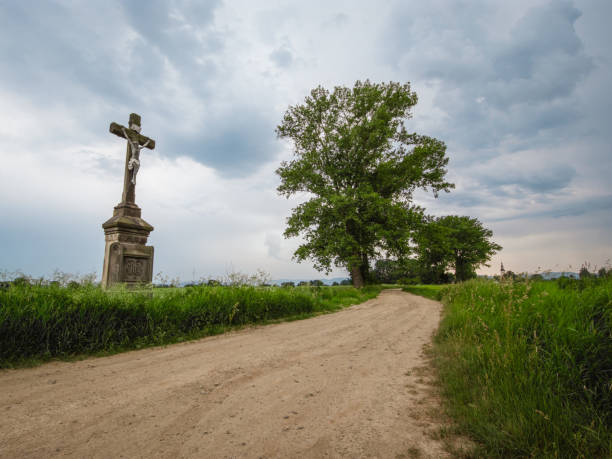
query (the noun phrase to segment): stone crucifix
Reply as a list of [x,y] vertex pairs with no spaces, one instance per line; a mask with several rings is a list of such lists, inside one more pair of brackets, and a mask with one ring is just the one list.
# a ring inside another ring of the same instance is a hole
[[149,138],[141,134],[141,118],[138,114],[132,113],[129,118],[129,123],[127,128],[114,122],[110,124],[109,131],[114,134],[127,140],[127,146],[124,177],[124,184],[121,204],[135,204],[135,193],[136,177],[140,164],[140,150],[145,147],[151,149],[155,149],[155,140]]

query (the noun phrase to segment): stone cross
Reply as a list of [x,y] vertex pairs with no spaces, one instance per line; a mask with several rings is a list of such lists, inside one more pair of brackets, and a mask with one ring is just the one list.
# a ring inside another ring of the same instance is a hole
[[140,135],[141,125],[141,118],[138,114],[130,113],[129,123],[127,128],[114,122],[110,124],[109,131],[114,134],[127,140],[127,145],[124,178],[124,184],[121,204],[135,204],[135,193],[136,177],[140,164],[139,155],[142,148],[155,149],[155,141],[141,134]]
[[127,140],[127,144],[122,201],[114,208],[112,217],[102,224],[105,235],[105,251],[102,278],[102,286],[105,288],[118,283],[134,286],[142,284],[150,284],[152,280],[154,247],[146,245],[148,236],[155,228],[141,218],[141,209],[135,204],[135,193],[136,177],[140,164],[140,152],[142,148],[155,149],[155,141],[140,134],[141,117],[132,112],[127,128],[114,122],[110,124],[110,132]]

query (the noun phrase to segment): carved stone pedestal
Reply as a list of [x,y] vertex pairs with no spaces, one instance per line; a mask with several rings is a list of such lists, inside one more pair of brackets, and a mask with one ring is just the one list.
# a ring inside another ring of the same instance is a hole
[[102,287],[106,288],[117,283],[124,283],[128,286],[152,282],[154,246],[146,246],[148,235],[154,228],[141,218],[141,209],[134,203],[122,203],[114,208],[113,216],[102,225],[104,230],[106,243],[102,279]]

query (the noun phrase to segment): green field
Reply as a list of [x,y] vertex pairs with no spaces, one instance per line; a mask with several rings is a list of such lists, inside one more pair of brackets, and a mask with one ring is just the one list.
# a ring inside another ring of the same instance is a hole
[[444,288],[445,290],[446,285],[428,285],[420,284],[418,285],[413,285],[405,286],[401,289],[406,292],[422,296],[431,299],[438,301],[442,299]]
[[135,291],[117,290],[106,291],[94,286],[63,287],[56,285],[12,285],[0,290],[0,367],[28,364],[59,357],[64,358],[76,355],[118,351],[181,341],[222,332],[230,327],[273,321],[308,317],[321,312],[331,311],[375,297],[382,287],[373,286],[358,290],[350,286],[285,288],[279,287],[217,287],[201,286]]
[[444,316],[435,340],[434,353],[440,381],[450,414],[457,420],[459,431],[476,440],[479,445],[476,455],[480,457],[547,457],[612,458],[612,279],[590,279],[585,281],[494,282],[477,280],[450,286],[443,290]]

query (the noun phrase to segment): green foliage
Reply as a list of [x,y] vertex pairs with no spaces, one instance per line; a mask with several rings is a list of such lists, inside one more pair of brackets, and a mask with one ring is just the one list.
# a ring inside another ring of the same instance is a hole
[[421,284],[421,280],[420,277],[401,277],[403,278],[399,278],[396,282],[396,284],[405,285],[414,285]]
[[396,283],[405,284],[407,279],[411,279],[410,283],[419,283],[420,267],[418,260],[409,258],[403,258],[398,260],[388,259],[382,259],[376,260],[374,267],[371,274],[376,283]]
[[602,267],[597,271],[597,276],[600,278],[612,278],[612,267],[609,266],[605,267],[606,266]]
[[440,301],[442,298],[446,288],[446,285],[407,285],[402,288],[403,291],[410,293],[428,298],[433,300]]
[[15,278],[12,282],[14,286],[26,286],[31,284],[30,279],[24,276],[20,277]]
[[355,286],[361,286],[368,277],[369,261],[382,251],[392,255],[404,255],[409,247],[410,231],[421,218],[421,209],[411,203],[415,189],[431,189],[435,194],[442,190],[447,191],[454,186],[444,180],[447,161],[444,143],[436,139],[407,132],[404,123],[418,99],[408,84],[391,83],[376,83],[356,81],[353,88],[337,87],[331,92],[321,87],[315,88],[302,104],[289,107],[276,131],[279,138],[292,139],[296,158],[282,164],[276,171],[282,180],[277,192],[287,197],[300,193],[310,193],[313,197],[295,208],[287,221],[286,237],[302,236],[304,240],[294,254],[298,261],[312,259],[317,270],[329,272],[333,266],[346,267],[351,274]]
[[587,288],[595,286],[593,285],[598,285],[607,280],[609,281],[612,280],[610,277],[602,277],[598,278],[592,274],[588,276],[582,276],[577,278],[562,276],[551,282],[555,282],[558,289],[563,290],[574,290],[581,291]]
[[374,297],[380,292],[380,286],[359,290],[350,287],[294,288],[244,286],[240,287],[218,287],[200,286],[134,291],[118,290],[106,291],[93,286],[76,287],[44,286],[16,284],[0,290],[0,367],[29,358],[50,358],[75,354],[119,350],[178,341],[217,332],[222,327],[254,323],[333,310]]
[[611,457],[612,446],[612,280],[591,279],[587,282],[573,281],[562,290],[558,282],[536,281],[510,282],[472,281],[448,287],[444,294],[445,314],[435,341],[436,360],[444,393],[448,399],[450,411],[463,427],[464,431],[482,443],[482,457]]
[[420,276],[425,283],[430,284],[439,284],[449,282],[448,276],[446,272],[451,253],[450,230],[442,225],[433,217],[424,217],[422,222],[414,238],[420,266]]
[[579,278],[582,279],[587,279],[592,277],[596,277],[596,274],[592,273],[591,272],[590,268],[591,268],[589,263],[584,263],[581,267],[580,271],[579,272]]
[[427,283],[446,283],[452,280],[446,272],[447,266],[455,269],[455,281],[460,282],[476,277],[476,269],[490,260],[493,254],[501,250],[501,246],[491,241],[492,231],[483,227],[482,223],[478,219],[465,216],[450,215],[442,217],[425,217],[422,225],[415,238],[420,262],[423,270],[421,276]]

